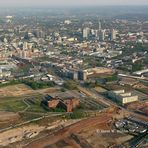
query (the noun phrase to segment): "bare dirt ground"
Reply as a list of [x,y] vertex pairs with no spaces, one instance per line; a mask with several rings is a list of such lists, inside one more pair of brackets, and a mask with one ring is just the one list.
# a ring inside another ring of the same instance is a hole
[[1,88],[0,87],[0,92],[1,96],[0,97],[6,97],[11,96],[15,97],[16,96],[20,96],[26,94],[31,93],[34,91],[25,85],[23,84],[19,84],[17,85],[9,86]]
[[141,89],[148,90],[148,86],[143,85],[142,83],[137,83],[139,84],[136,84],[132,87],[139,89]]
[[[42,124],[31,124],[17,128],[16,128],[3,132],[0,133],[0,145],[4,147],[4,146],[8,148],[16,147],[20,148],[24,147],[25,148],[49,148],[47,147],[54,148],[97,148],[106,147],[110,145],[116,144],[120,144],[131,138],[131,136],[120,133],[114,134],[116,133],[110,133],[110,130],[114,128],[113,127],[114,118],[116,114],[114,110],[110,110],[107,112],[98,114],[96,117],[86,118],[88,119],[67,120],[63,119],[53,120],[52,122],[48,121],[46,123]],[[102,133],[102,131],[107,131],[107,135],[106,133]]]
[[70,120],[56,119],[54,118],[53,120],[49,119],[49,123],[48,121],[45,126],[45,124],[40,124],[32,123],[18,127],[1,132],[0,133],[0,146],[4,146],[8,148],[9,147],[17,147],[21,148],[22,146],[26,144],[25,140],[26,141],[32,141],[32,138],[35,139],[43,135],[44,137],[44,132],[46,136],[47,131],[52,131],[50,130],[58,129],[60,127],[65,126],[63,127],[68,126],[77,122],[81,120],[80,119],[74,120]]
[[7,146],[7,145],[16,141],[20,141],[24,139],[22,138],[28,138],[33,137],[37,135],[39,135],[37,134],[45,128],[37,125],[30,125],[28,126],[21,127],[19,128],[15,128],[11,130],[9,130],[5,132],[0,133],[0,145],[3,146]]
[[4,127],[8,126],[19,121],[20,117],[19,114],[11,112],[6,112],[2,111],[4,112],[0,111],[0,130],[3,126]]
[[[102,148],[115,145],[120,144],[132,138],[132,136],[121,133],[110,133],[107,131],[110,131],[111,127],[108,123],[104,123],[106,124],[98,124],[95,126],[93,125],[90,127],[83,128],[83,129],[74,133],[73,133],[69,136],[60,140],[53,144],[47,146],[47,147],[54,148]],[[108,132],[106,133],[102,133],[97,131],[106,131]]]
[[0,111],[0,122],[10,120],[12,120],[10,119],[14,120],[19,118],[19,115],[16,113],[10,112],[6,112],[2,111],[4,112]]
[[135,102],[128,105],[127,106],[128,109],[136,111],[139,113],[141,113],[146,116],[148,115],[148,101],[142,101],[144,102],[137,101],[139,102]]
[[17,84],[17,85],[2,87],[4,88],[0,88],[0,98],[9,97],[16,97],[30,94],[35,93],[44,93],[42,94],[47,93],[52,93],[58,90],[57,88],[49,88],[37,90],[34,90],[27,86],[28,85],[21,84]]
[[[127,135],[121,134],[118,135],[116,134],[113,135],[116,140],[112,138],[112,135],[106,134],[106,137],[103,136],[98,134],[96,131],[98,130],[96,129],[106,130],[110,130],[111,128],[110,124],[112,120],[112,115],[110,114],[103,113],[98,116],[93,118],[85,119],[74,124],[64,128],[52,134],[49,133],[47,136],[36,141],[34,141],[26,146],[24,147],[27,148],[36,148],[51,147],[58,148],[61,143],[61,148],[67,147],[72,148],[82,147],[87,148],[95,147],[98,148],[98,143],[102,143],[99,145],[106,146],[109,144],[119,143],[131,138],[132,137],[127,137]],[[120,140],[119,138],[120,136]]]
[[132,138],[132,136],[126,135],[122,133],[112,133],[114,132],[109,133],[111,132],[109,131],[113,129],[112,124],[104,123],[106,124],[100,124],[94,127],[87,129],[84,130],[78,133],[77,135],[83,139],[84,139],[89,143],[92,148],[102,148],[111,146],[115,144],[116,145],[120,144],[131,138]]
[[148,107],[148,101],[141,102],[140,101],[132,103],[127,106],[129,110],[130,109],[136,109],[134,110],[141,109],[147,107]]

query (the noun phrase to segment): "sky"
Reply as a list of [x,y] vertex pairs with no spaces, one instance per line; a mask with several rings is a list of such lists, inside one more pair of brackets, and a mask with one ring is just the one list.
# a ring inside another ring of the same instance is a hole
[[99,5],[97,6],[102,5],[148,5],[148,0],[0,0],[0,6],[90,6],[95,5],[93,6]]

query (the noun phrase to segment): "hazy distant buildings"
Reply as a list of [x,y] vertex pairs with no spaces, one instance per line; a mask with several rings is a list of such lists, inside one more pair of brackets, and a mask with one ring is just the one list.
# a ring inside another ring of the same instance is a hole
[[6,16],[6,21],[7,23],[11,23],[13,18],[13,16]]
[[44,38],[45,36],[45,32],[39,29],[35,29],[37,30],[34,30],[33,35],[34,33],[35,37],[40,38]]
[[104,41],[105,39],[105,30],[100,30],[99,33],[99,39],[100,41]]
[[101,27],[101,22],[99,20],[99,30],[100,32],[102,28]]
[[64,23],[68,25],[72,23],[71,20],[65,20]]

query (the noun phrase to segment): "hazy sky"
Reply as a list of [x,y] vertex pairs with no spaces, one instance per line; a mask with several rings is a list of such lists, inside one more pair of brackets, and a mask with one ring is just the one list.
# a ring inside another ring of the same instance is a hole
[[96,5],[148,5],[148,0],[0,0],[0,6],[76,6],[83,5],[81,6]]

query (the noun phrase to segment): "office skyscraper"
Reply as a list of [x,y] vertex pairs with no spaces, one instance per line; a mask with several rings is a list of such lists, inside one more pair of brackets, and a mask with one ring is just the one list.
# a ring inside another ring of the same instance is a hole
[[90,28],[87,27],[83,29],[83,38],[88,38],[88,37],[90,33]]
[[100,32],[102,28],[101,27],[101,22],[99,20],[99,30]]
[[114,40],[116,40],[116,31],[117,30],[113,29],[111,31],[111,38],[112,42]]

